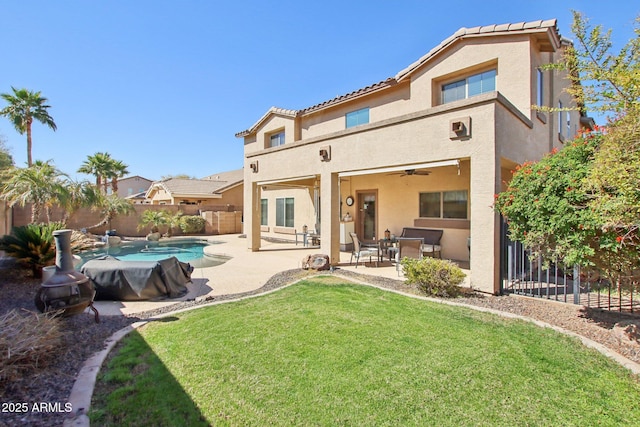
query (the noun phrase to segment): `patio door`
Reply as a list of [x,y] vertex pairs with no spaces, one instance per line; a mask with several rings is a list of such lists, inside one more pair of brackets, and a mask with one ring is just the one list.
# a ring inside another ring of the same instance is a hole
[[376,233],[377,227],[377,191],[357,192],[358,211],[357,222],[357,234],[361,240],[375,240],[377,237]]

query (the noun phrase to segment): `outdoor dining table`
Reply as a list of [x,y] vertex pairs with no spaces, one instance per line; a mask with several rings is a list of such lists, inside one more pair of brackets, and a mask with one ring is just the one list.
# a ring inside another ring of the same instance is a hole
[[397,243],[397,239],[381,239],[379,240],[372,240],[362,241],[361,244],[362,248],[372,248],[377,249],[378,255],[378,260],[383,262],[385,254],[389,256],[389,261],[395,260],[395,255],[398,249],[396,245]]

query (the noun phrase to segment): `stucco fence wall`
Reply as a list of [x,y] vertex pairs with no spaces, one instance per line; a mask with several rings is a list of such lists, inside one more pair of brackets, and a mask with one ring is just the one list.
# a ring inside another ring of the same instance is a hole
[[[114,218],[110,225],[93,229],[87,231],[98,235],[103,234],[108,230],[115,230],[119,236],[143,237],[150,232],[150,226],[139,228],[140,219],[144,211],[149,210],[168,211],[172,213],[180,211],[185,215],[198,215],[204,217],[206,221],[204,234],[233,234],[242,232],[242,206],[223,205],[134,205],[135,213],[128,215],[119,215]],[[102,218],[100,213],[87,208],[83,208],[74,213],[67,223],[68,228],[79,229],[87,228],[100,222]],[[15,206],[11,209],[13,219],[10,226],[22,226],[31,222],[31,208],[29,204],[24,207]],[[61,220],[63,212],[57,208],[53,210],[51,220],[56,221]],[[172,230],[174,236],[184,235],[178,226]],[[160,226],[160,233],[166,233],[168,227]],[[39,221],[47,222],[43,212]],[[10,230],[1,230],[3,234],[8,234]]]

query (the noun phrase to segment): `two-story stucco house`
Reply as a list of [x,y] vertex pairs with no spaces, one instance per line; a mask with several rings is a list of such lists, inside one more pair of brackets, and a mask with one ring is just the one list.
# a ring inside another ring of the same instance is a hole
[[[494,208],[494,195],[502,190],[516,165],[540,158],[555,147],[559,147],[590,121],[578,111],[540,112],[533,106],[572,107],[576,103],[562,90],[570,84],[562,73],[542,70],[541,66],[558,60],[569,42],[561,38],[554,20],[460,29],[411,65],[386,80],[302,110],[269,109],[252,127],[235,135],[244,139],[244,220],[249,249],[260,250],[261,226],[267,218],[261,214],[265,208],[277,211],[277,220],[286,227],[300,229],[303,224],[318,225],[321,236],[321,251],[329,255],[332,263],[338,264],[345,216],[353,218],[352,226],[362,239],[381,238],[386,230],[399,236],[404,226],[442,229],[442,258],[469,262],[473,287],[495,294],[500,288],[500,264],[501,220]],[[284,195],[287,188],[307,191],[307,201]],[[281,195],[272,200],[269,191],[280,191]]]

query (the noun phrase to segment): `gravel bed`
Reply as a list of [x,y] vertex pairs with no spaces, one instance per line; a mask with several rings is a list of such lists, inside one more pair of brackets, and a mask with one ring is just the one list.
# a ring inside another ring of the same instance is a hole
[[[282,272],[273,276],[260,289],[240,294],[228,295],[195,301],[180,302],[172,306],[140,313],[135,316],[101,316],[101,323],[95,323],[92,312],[61,319],[67,332],[60,347],[54,356],[40,362],[41,369],[36,372],[25,373],[20,379],[8,382],[0,382],[0,403],[26,403],[30,405],[44,403],[59,403],[63,409],[81,365],[90,355],[104,348],[104,341],[114,332],[132,323],[179,309],[259,294],[273,290],[316,273],[297,269]],[[594,340],[640,364],[640,317],[531,298],[508,296],[499,297],[481,294],[471,294],[462,298],[456,298],[456,302],[485,307],[530,317],[564,328]],[[33,300],[41,281],[29,277],[25,270],[18,269],[5,259],[0,261],[0,315],[15,308],[35,311]],[[64,413],[30,411],[25,413],[0,413],[0,426],[49,426],[62,425]],[[416,290],[400,280],[369,276],[338,269],[335,273],[347,278],[394,290],[415,294]]]

